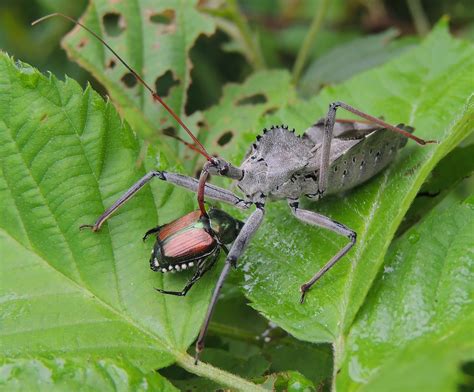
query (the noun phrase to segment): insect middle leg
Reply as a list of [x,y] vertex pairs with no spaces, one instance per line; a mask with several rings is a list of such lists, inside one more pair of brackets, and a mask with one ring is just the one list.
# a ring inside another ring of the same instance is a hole
[[231,267],[236,265],[238,259],[259,227],[264,217],[264,210],[263,205],[258,204],[256,209],[249,217],[242,228],[239,234],[232,245],[226,258],[225,264],[222,270],[215,288],[202,326],[196,343],[195,365],[196,363],[197,365],[200,352],[204,349],[204,343],[210,321],[222,287]]
[[[198,188],[198,180],[184,175],[162,171],[151,171],[138,181],[130,188],[99,217],[93,225],[82,225],[80,229],[88,227],[92,229],[92,231],[98,231],[106,220],[119,208],[129,200],[150,181],[155,178],[166,181],[194,192],[196,192]],[[224,202],[235,206],[242,209],[248,208],[249,204],[231,192],[227,190],[211,184],[205,184],[205,196],[211,199]]]
[[194,274],[181,291],[169,291],[161,289],[156,288],[154,289],[161,293],[178,296],[185,296],[194,284],[206,273],[214,266],[218,259],[220,252],[219,248],[211,255],[209,260],[205,261],[198,265],[196,270]]
[[312,225],[322,227],[330,230],[349,238],[350,242],[347,244],[322,267],[311,279],[300,287],[301,295],[300,303],[303,303],[306,294],[315,283],[330,269],[353,247],[356,242],[357,233],[344,225],[325,216],[317,213],[299,208],[299,202],[294,200],[287,200],[290,208],[295,217],[304,222]]

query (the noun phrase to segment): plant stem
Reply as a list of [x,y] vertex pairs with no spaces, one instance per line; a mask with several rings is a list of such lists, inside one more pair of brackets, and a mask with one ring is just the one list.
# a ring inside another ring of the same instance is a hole
[[224,336],[232,338],[238,340],[250,343],[257,344],[259,343],[257,335],[236,327],[232,327],[228,325],[220,323],[214,322],[210,322],[209,332],[210,332],[219,336]]
[[302,71],[307,59],[309,52],[320,29],[326,14],[329,7],[329,0],[321,0],[317,11],[313,19],[309,30],[306,36],[302,46],[298,54],[293,70],[293,83],[296,85],[298,82]]
[[199,376],[202,376],[221,384],[234,390],[247,392],[269,392],[266,389],[240,377],[212,366],[208,364],[201,362],[197,365],[194,364],[194,358],[185,353],[174,354],[179,366],[190,372]]
[[417,33],[422,36],[426,35],[430,29],[430,25],[426,15],[424,11],[420,0],[407,0],[407,4],[416,29]]
[[245,19],[240,11],[236,0],[227,0],[228,8],[231,14],[231,17],[240,32],[243,40],[248,49],[248,53],[252,55],[250,60],[255,70],[259,70],[265,68],[265,62],[262,54],[259,45],[254,38],[251,31],[246,19]]

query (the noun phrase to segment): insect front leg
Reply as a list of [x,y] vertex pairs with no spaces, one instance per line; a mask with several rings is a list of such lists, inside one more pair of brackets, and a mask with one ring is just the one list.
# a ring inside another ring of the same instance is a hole
[[300,209],[298,201],[292,200],[287,200],[290,208],[295,217],[304,222],[312,225],[322,227],[328,229],[346,237],[351,241],[347,244],[321,268],[311,279],[300,287],[301,295],[300,303],[303,303],[306,294],[315,283],[330,269],[353,247],[356,242],[357,233],[344,225],[327,217],[308,210]]
[[[100,216],[93,225],[81,225],[80,228],[90,228],[94,231],[98,231],[106,220],[119,208],[129,200],[150,181],[155,178],[166,181],[194,192],[196,192],[198,188],[198,180],[182,175],[174,173],[170,173],[163,171],[151,171],[138,181],[130,188]],[[242,209],[248,208],[249,204],[231,192],[227,190],[210,184],[206,184],[205,189],[205,196],[211,199],[224,202],[235,206]]]
[[155,288],[158,292],[165,294],[180,296],[185,296],[194,284],[206,273],[214,266],[218,259],[220,252],[218,248],[215,253],[210,256],[209,260],[203,262],[198,264],[197,268],[194,274],[181,291],[169,291],[161,289]]
[[222,287],[227,276],[232,266],[235,265],[238,259],[245,249],[252,237],[258,229],[264,217],[264,205],[259,203],[256,210],[252,213],[245,223],[236,239],[232,245],[226,258],[225,264],[220,275],[212,296],[207,312],[196,343],[195,365],[198,363],[199,355],[204,347],[204,343],[210,321]]

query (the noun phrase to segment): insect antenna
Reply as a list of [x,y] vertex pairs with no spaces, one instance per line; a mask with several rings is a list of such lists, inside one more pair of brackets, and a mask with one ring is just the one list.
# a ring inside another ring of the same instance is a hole
[[177,138],[188,146],[188,147],[204,156],[210,163],[214,158],[208,153],[204,147],[184,123],[181,119],[164,101],[143,79],[134,69],[129,66],[115,50],[96,33],[80,22],[67,15],[60,13],[52,13],[36,20],[32,24],[33,26],[50,18],[58,16],[64,18],[81,27],[91,34],[105,46],[109,50],[113,53],[116,57],[134,76],[150,93],[154,100],[159,102],[165,109],[179,124],[188,134],[194,142],[194,145],[184,142],[181,138]]

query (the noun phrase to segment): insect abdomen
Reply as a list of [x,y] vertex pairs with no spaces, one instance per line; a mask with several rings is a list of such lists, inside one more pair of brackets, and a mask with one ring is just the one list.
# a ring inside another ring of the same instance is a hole
[[397,151],[406,144],[407,139],[388,130],[380,130],[370,135],[337,159],[329,166],[329,179],[326,194],[339,192],[350,189],[370,179],[382,170],[395,158]]

